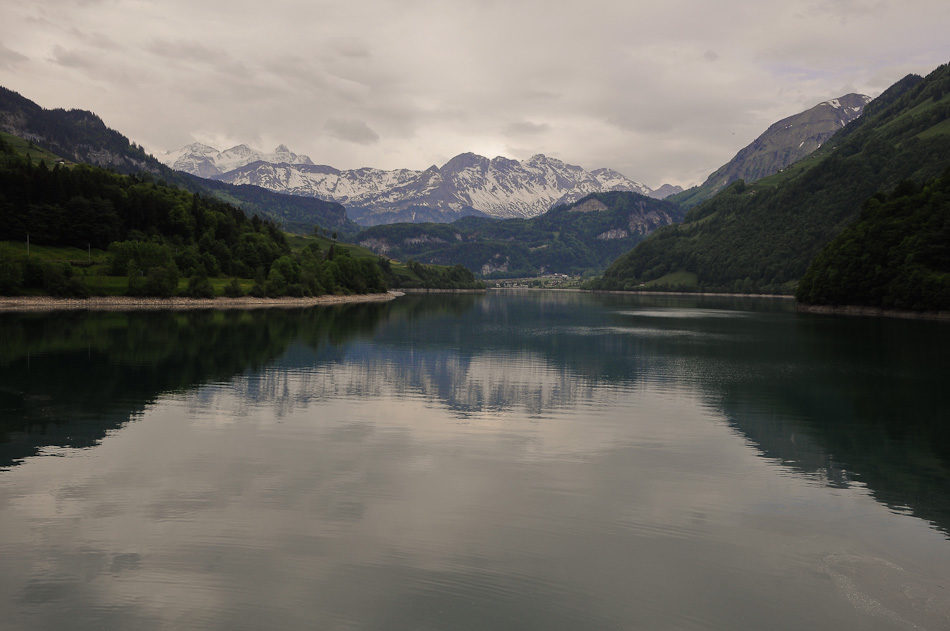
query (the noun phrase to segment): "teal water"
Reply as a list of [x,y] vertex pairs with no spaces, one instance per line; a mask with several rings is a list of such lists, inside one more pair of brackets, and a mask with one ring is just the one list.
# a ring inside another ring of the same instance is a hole
[[801,315],[785,301],[492,292],[486,295],[406,297],[390,303],[314,309],[216,312],[0,314],[0,628],[25,629],[950,629],[950,326],[943,323]]

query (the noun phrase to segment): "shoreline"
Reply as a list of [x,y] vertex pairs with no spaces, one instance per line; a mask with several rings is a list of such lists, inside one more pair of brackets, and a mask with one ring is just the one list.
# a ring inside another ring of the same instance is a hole
[[468,289],[453,289],[431,288],[400,288],[400,291],[406,294],[430,294],[434,293],[449,294],[467,294],[486,293],[488,289],[478,289],[474,288]]
[[795,310],[800,313],[860,317],[879,317],[916,320],[950,321],[950,311],[928,311],[922,312],[853,305],[811,305],[798,303]]
[[82,299],[58,298],[46,296],[10,297],[0,296],[0,312],[35,312],[69,310],[110,311],[215,309],[304,308],[308,307],[357,303],[386,302],[404,295],[402,291],[390,291],[384,294],[327,295],[316,297],[303,297],[265,298],[245,297],[235,298],[219,297],[207,299],[181,298],[130,297],[126,296],[94,297]]
[[693,292],[683,291],[617,290],[579,290],[594,293],[624,295],[656,295],[689,296],[725,297],[764,299],[772,299],[795,300],[794,295],[786,294],[753,294],[721,292]]

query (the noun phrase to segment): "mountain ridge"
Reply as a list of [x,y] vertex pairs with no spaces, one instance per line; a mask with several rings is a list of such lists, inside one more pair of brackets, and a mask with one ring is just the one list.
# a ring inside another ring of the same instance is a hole
[[612,169],[602,168],[590,170],[539,153],[521,161],[499,156],[491,159],[471,152],[459,153],[440,166],[433,165],[424,170],[400,169],[385,170],[371,167],[343,170],[327,165],[315,164],[306,156],[297,156],[297,162],[267,160],[261,152],[248,148],[248,160],[226,172],[215,173],[225,162],[220,156],[244,145],[221,152],[214,148],[196,143],[166,155],[172,166],[194,174],[207,173],[209,177],[233,184],[250,184],[280,192],[335,201],[346,206],[352,217],[364,225],[375,225],[415,216],[413,209],[428,219],[453,220],[461,216],[482,214],[499,218],[534,217],[559,204],[571,203],[591,193],[622,190],[648,195],[654,192],[650,188]]
[[861,115],[871,98],[863,94],[851,93],[827,100],[799,113],[784,118],[772,124],[749,144],[739,150],[735,156],[708,176],[704,183],[677,194],[673,200],[689,208],[708,199],[737,180],[742,180],[749,184],[775,173],[808,156],[819,148],[840,129]]
[[659,230],[612,264],[595,285],[601,289],[637,289],[652,288],[763,293],[791,293],[817,253],[856,219],[865,200],[876,193],[892,189],[905,179],[920,183],[938,176],[950,163],[950,65],[944,64],[923,78],[912,74],[895,83],[865,108],[862,116],[849,122],[810,156],[752,184],[737,181],[688,212],[682,224]]
[[171,169],[119,132],[108,127],[98,115],[86,110],[46,109],[16,92],[0,86],[0,130],[29,141],[69,160],[110,169],[123,174],[145,173],[190,191],[212,196],[235,205],[250,213],[268,217],[281,223],[287,230],[310,233],[315,226],[344,233],[354,233],[357,227],[347,216],[343,205],[314,198],[293,197],[254,186],[236,186]]

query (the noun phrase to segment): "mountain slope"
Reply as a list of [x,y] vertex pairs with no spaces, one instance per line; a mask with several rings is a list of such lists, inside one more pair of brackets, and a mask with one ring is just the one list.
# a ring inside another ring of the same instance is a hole
[[775,173],[811,154],[840,129],[861,115],[871,97],[852,93],[817,105],[805,111],[776,122],[751,143],[739,151],[734,158],[711,174],[703,184],[681,193],[673,200],[688,208],[708,199],[733,182],[742,179],[748,184]]
[[32,142],[69,160],[107,168],[126,174],[149,173],[163,180],[191,191],[216,197],[233,204],[248,212],[273,219],[281,223],[285,229],[310,233],[315,226],[350,234],[355,233],[355,224],[348,220],[342,205],[317,199],[300,198],[279,194],[259,187],[247,186],[237,187],[172,170],[147,153],[118,132],[111,129],[95,114],[82,110],[45,109],[15,92],[0,87],[0,130]]
[[630,192],[615,191],[590,195],[573,204],[557,206],[541,216],[528,219],[498,220],[470,217],[448,224],[394,224],[371,227],[359,233],[356,238],[360,244],[382,254],[399,259],[414,259],[429,263],[460,264],[483,276],[504,277],[533,276],[545,273],[578,274],[599,271],[618,255],[628,250],[656,228],[674,223],[682,218],[682,211],[674,204]]
[[[330,166],[312,164],[306,156],[298,157],[297,162],[265,156],[242,145],[222,153],[205,145],[196,144],[166,155],[166,163],[192,174],[203,174],[228,183],[257,185],[275,191],[336,201],[350,209],[351,215],[364,225],[374,225],[402,220],[419,221],[451,221],[461,216],[482,214],[501,218],[538,216],[554,205],[573,202],[590,193],[619,190],[650,194],[649,188],[610,169],[587,170],[540,154],[522,162],[500,157],[490,159],[471,153],[459,154],[440,167],[434,165],[422,172],[407,169],[385,170],[369,168],[340,170]],[[226,164],[219,156],[242,148],[246,150],[243,163],[225,172],[218,172]]]
[[878,191],[892,189],[902,180],[925,181],[939,175],[950,163],[950,67],[944,64],[924,79],[910,74],[865,107],[864,115],[848,124],[814,154],[779,173],[748,186],[739,181],[690,211],[683,224],[660,230],[609,267],[597,286],[607,289],[635,289],[644,285],[677,286],[673,279],[693,278],[692,287],[711,290],[790,293],[816,253],[859,214],[862,202]]

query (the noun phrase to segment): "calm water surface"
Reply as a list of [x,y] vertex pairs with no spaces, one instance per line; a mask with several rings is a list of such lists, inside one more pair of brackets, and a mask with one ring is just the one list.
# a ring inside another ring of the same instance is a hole
[[785,301],[633,297],[537,292],[403,298],[389,304],[303,310],[233,312],[0,314],[0,627],[16,629],[946,629],[950,628],[950,328],[949,324],[797,315]]

